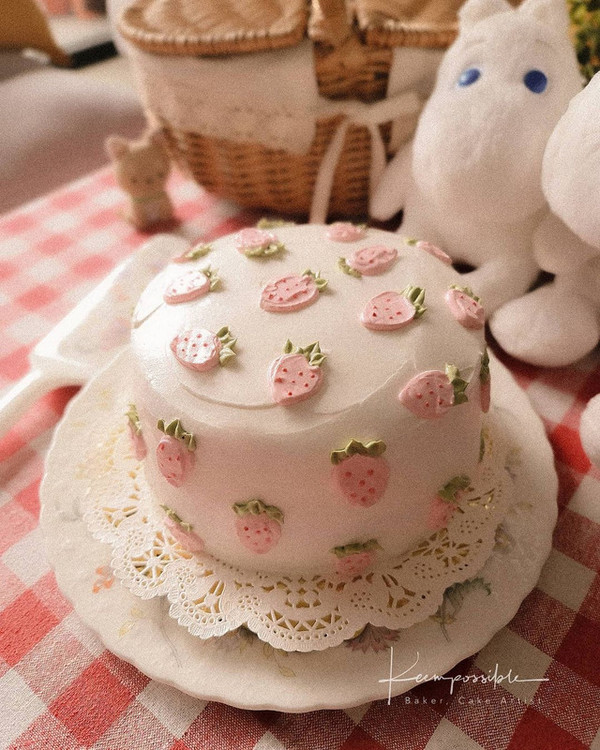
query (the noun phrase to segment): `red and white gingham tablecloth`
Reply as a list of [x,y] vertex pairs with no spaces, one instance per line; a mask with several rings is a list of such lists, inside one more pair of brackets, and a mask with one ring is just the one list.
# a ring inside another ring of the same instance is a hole
[[[76,389],[64,388],[45,396],[0,442],[0,747],[56,750],[147,748],[153,750],[384,750],[478,750],[577,750],[600,747],[600,472],[591,468],[580,444],[577,425],[587,399],[600,391],[600,358],[598,351],[578,365],[556,371],[527,367],[501,356],[530,396],[547,429],[554,450],[560,482],[560,514],[552,552],[536,589],[527,597],[514,620],[477,655],[455,667],[454,674],[484,674],[496,663],[516,673],[550,678],[545,682],[492,685],[461,683],[450,697],[447,683],[425,684],[390,702],[380,701],[353,709],[292,715],[274,712],[251,712],[194,699],[153,681],[105,650],[95,635],[84,626],[60,592],[44,555],[38,520],[40,479],[53,428]],[[28,352],[109,270],[148,239],[119,218],[123,199],[108,168],[0,219],[0,390],[21,378],[28,370]],[[175,176],[170,187],[179,216],[210,238],[229,232],[251,221],[228,203],[211,198],[193,184]]]

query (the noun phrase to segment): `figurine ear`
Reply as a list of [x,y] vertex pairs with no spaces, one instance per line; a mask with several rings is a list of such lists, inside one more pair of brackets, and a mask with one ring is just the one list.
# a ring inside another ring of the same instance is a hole
[[562,0],[526,0],[518,7],[518,12],[530,15],[539,21],[554,28],[560,32],[567,32],[570,24],[567,4]]
[[487,17],[514,9],[507,0],[469,0],[458,10],[459,25],[460,31],[469,28]]
[[167,144],[165,136],[162,130],[158,129],[149,132],[147,136],[147,140],[151,143],[164,149],[166,149]]
[[113,135],[107,138],[105,142],[105,147],[108,154],[113,161],[117,161],[123,157],[123,155],[129,151],[129,142],[120,136]]

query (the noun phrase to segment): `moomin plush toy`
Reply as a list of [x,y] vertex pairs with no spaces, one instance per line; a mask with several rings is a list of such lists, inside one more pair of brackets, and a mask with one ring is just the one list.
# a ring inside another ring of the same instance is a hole
[[129,141],[119,136],[110,136],[106,142],[106,149],[113,163],[118,184],[128,195],[129,200],[125,212],[125,218],[133,224],[137,229],[146,230],[159,223],[172,222],[174,217],[173,206],[165,189],[165,185],[170,171],[170,162],[165,146],[163,134],[158,131],[152,131],[137,141]]
[[[491,318],[491,329],[501,345],[511,354],[530,363],[551,366],[563,366],[575,361],[592,350],[600,339],[600,215],[596,201],[600,193],[600,74],[597,74],[583,91],[576,96],[554,130],[547,145],[543,163],[543,189],[552,212],[541,223],[534,237],[534,253],[541,267],[555,274],[555,281],[505,305]],[[600,467],[600,395],[591,400],[581,420],[581,437],[584,448],[593,462]]]
[[568,39],[568,16],[564,0],[525,0],[517,10],[504,0],[467,0],[459,14],[459,35],[441,62],[435,88],[421,115],[413,141],[390,162],[374,192],[371,203],[371,215],[385,220],[404,208],[401,234],[439,244],[453,259],[476,267],[462,278],[482,297],[488,314],[503,303],[525,293],[539,272],[532,253],[532,234],[547,207],[541,188],[541,166],[546,141],[570,100],[581,88],[582,83],[574,51]]
[[498,310],[491,320],[492,332],[505,350],[518,358],[533,364],[548,366],[564,366],[581,358],[595,347],[600,336],[600,215],[596,203],[600,190],[600,75],[596,75],[584,90],[575,97],[555,128],[547,144],[543,163],[542,186],[552,212],[543,219],[534,236],[534,254],[541,268],[556,275],[554,282],[508,303]]

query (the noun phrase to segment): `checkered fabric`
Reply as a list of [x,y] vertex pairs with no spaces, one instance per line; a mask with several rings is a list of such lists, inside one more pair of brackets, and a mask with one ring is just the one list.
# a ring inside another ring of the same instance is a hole
[[[146,677],[111,654],[83,624],[60,592],[44,556],[38,523],[38,490],[52,430],[75,389],[63,388],[44,397],[0,442],[0,503],[2,507],[0,539],[0,747],[55,750],[150,748],[154,750],[230,749],[285,750],[420,750],[504,750],[600,749],[600,473],[589,466],[578,436],[579,417],[586,400],[600,390],[600,358],[597,353],[575,366],[557,370],[536,369],[503,357],[543,418],[554,450],[560,481],[560,514],[552,552],[536,589],[525,600],[516,617],[480,653],[456,666],[452,674],[484,674],[498,662],[500,671],[549,677],[549,681],[497,685],[459,684],[451,697],[447,683],[427,683],[390,702],[380,701],[348,710],[289,715],[275,712],[253,712],[193,699]],[[116,264],[147,239],[119,218],[123,197],[106,169],[0,219],[0,389],[26,374],[30,348]],[[179,215],[208,239],[228,232],[254,219],[225,202],[215,200],[189,182],[175,176],[170,189]]]

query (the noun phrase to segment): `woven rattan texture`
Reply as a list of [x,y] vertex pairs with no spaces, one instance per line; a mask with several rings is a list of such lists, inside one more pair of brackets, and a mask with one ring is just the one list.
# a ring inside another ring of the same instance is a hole
[[304,37],[307,21],[306,5],[300,0],[285,0],[262,2],[257,0],[213,1],[214,7],[206,9],[203,14],[198,13],[198,7],[186,0],[175,2],[160,0],[139,0],[124,11],[120,24],[120,30],[124,37],[140,49],[158,54],[179,55],[215,55],[252,52],[287,47],[297,43]]
[[[203,186],[211,193],[232,199],[244,206],[255,207],[297,215],[306,215],[309,211],[316,176],[322,158],[339,122],[338,117],[318,121],[315,138],[307,155],[297,155],[281,150],[273,150],[254,143],[236,143],[223,139],[212,138],[171,128],[168,122],[162,121],[172,157]],[[343,150],[335,172],[330,211],[331,216],[364,216],[367,211],[370,153],[370,137],[367,128],[352,126],[348,129]],[[389,140],[389,128],[382,128],[385,142]]]

